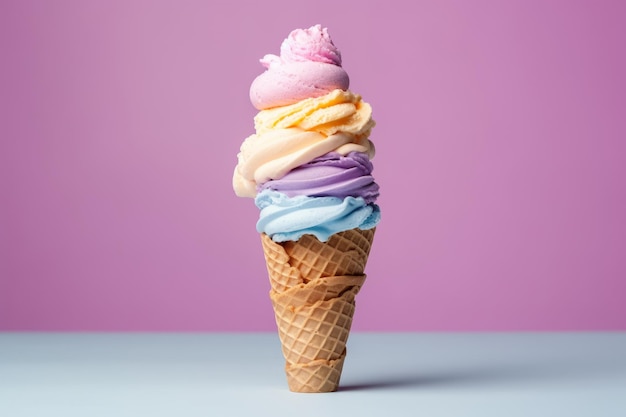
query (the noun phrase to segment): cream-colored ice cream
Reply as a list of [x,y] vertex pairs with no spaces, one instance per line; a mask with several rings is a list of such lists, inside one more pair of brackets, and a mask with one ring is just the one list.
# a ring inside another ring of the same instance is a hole
[[362,138],[358,143],[353,135],[342,133],[335,133],[328,137],[315,131],[307,131],[296,127],[292,128],[267,130],[261,134],[254,134],[247,138],[242,145],[238,157],[238,163],[233,178],[233,188],[238,196],[254,198],[257,194],[257,186],[271,180],[280,179],[291,170],[327,153],[333,151],[343,155],[353,152],[363,152],[373,158],[374,148],[368,138]]

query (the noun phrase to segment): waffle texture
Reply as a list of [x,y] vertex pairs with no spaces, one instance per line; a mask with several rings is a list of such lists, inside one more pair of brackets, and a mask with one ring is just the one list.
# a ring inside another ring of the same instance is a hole
[[306,235],[297,241],[274,243],[266,234],[261,236],[271,287],[270,294],[286,364],[287,381],[291,390],[297,392],[328,392],[337,390],[346,353],[346,345],[355,308],[355,298],[366,278],[364,271],[374,235],[374,229],[368,230],[353,229],[333,235],[327,242],[321,242],[312,235]]

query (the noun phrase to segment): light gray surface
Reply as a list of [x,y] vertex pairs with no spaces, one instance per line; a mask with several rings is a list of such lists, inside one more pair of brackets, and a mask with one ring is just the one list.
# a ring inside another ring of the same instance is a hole
[[562,333],[424,334],[356,333],[351,335],[340,391],[328,394],[296,394],[288,391],[282,368],[283,363],[277,334],[46,334],[0,333],[0,416],[14,417],[29,416],[253,416],[269,415],[298,417],[347,416],[530,416],[625,416],[626,409],[626,333]]

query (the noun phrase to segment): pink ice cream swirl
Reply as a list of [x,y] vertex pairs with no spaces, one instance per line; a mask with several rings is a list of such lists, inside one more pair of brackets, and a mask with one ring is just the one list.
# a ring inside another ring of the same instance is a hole
[[329,37],[327,29],[318,24],[308,29],[297,29],[291,32],[281,45],[280,56],[268,54],[259,61],[268,69],[253,81],[250,90],[250,98],[253,105],[259,110],[292,104],[307,98],[322,96],[336,89],[347,90],[349,86],[349,76],[341,66],[341,55]]

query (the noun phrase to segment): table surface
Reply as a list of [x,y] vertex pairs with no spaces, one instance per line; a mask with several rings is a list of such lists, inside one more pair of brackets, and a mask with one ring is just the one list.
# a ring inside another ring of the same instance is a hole
[[609,333],[355,333],[351,335],[339,392],[323,394],[299,394],[288,391],[283,370],[283,360],[277,335],[273,333],[211,333],[207,334],[139,333],[0,333],[0,416],[239,416],[380,416],[386,413],[395,416],[604,416],[626,416],[626,332]]

